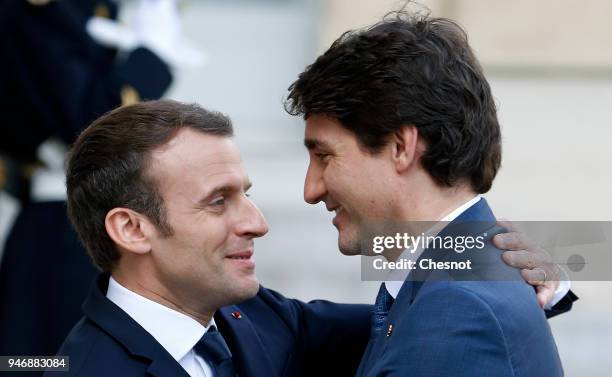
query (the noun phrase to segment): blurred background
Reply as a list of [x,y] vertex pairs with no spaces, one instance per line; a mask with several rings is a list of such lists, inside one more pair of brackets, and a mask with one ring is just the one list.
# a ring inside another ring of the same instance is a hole
[[[173,82],[163,97],[192,102],[226,113],[233,119],[238,143],[253,183],[252,197],[266,215],[270,226],[269,234],[258,241],[255,255],[260,282],[287,295],[305,300],[320,298],[346,302],[373,302],[380,283],[360,280],[360,259],[341,256],[336,245],[337,234],[324,205],[310,206],[302,201],[302,185],[308,157],[302,145],[303,121],[285,114],[281,101],[297,75],[333,42],[342,32],[375,23],[387,12],[401,8],[403,2],[379,0],[206,0],[179,1],[182,34],[189,38],[192,48],[183,63],[172,66]],[[498,107],[504,142],[503,166],[490,193],[486,196],[498,216],[516,220],[612,220],[612,147],[612,25],[609,21],[612,4],[606,0],[560,1],[422,0],[434,16],[450,17],[464,27],[490,82]],[[572,289],[580,298],[570,313],[550,320],[567,376],[609,376],[612,369],[612,282],[572,282]],[[0,241],[3,243],[22,205],[5,191],[0,196]],[[118,18],[127,25],[139,12],[137,1],[125,1]]]

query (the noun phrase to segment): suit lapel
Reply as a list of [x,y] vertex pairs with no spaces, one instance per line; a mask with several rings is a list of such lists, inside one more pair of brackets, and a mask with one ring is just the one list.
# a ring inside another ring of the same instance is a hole
[[157,358],[152,361],[147,370],[148,373],[152,376],[158,377],[173,376],[180,376],[189,377],[189,375],[169,354],[170,360],[165,360],[165,358]]
[[104,296],[108,286],[109,274],[102,274],[96,281],[83,305],[83,309],[86,316],[116,341],[126,348],[131,355],[147,359],[151,362],[147,371],[153,376],[178,376],[189,377],[189,375],[171,355],[145,330],[125,312]]
[[393,329],[389,330],[389,325],[396,326],[401,319],[402,315],[408,308],[414,299],[416,291],[414,288],[419,285],[419,282],[405,281],[396,298],[391,308],[382,332],[375,337],[370,339],[356,375],[360,377],[367,375],[379,357],[385,350],[387,346],[387,341],[392,335]]
[[279,371],[275,370],[266,350],[253,326],[251,321],[245,313],[240,310],[238,306],[233,305],[221,308],[215,316],[218,318],[221,317],[222,321],[217,321],[225,324],[222,332],[227,340],[231,335],[230,349],[233,355],[234,364],[240,377],[272,377],[279,376]]

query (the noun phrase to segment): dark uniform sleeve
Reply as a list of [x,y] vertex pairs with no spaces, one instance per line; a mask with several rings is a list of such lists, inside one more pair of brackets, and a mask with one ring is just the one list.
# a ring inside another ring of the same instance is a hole
[[99,45],[86,33],[86,23],[100,6],[106,7],[108,17],[116,16],[116,6],[110,1],[72,0],[52,1],[44,5],[33,5],[25,0],[14,0],[2,6],[0,48],[4,56],[2,64],[3,87],[0,91],[0,98],[10,111],[9,121],[1,139],[11,141],[6,143],[0,142],[0,150],[20,160],[30,159],[39,143],[50,137],[58,137],[71,144],[79,132],[100,115],[122,104],[143,99],[156,99],[162,96],[173,80],[168,66],[157,55],[145,48],[139,48],[125,56],[118,56],[116,51]]
[[573,305],[573,302],[578,300],[578,296],[577,296],[570,290],[559,302],[550,309],[545,311],[546,317],[549,319],[553,317],[570,311]]

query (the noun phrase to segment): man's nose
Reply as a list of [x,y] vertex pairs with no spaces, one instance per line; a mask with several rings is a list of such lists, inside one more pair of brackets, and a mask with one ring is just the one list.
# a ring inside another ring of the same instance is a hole
[[304,184],[304,199],[307,203],[312,204],[316,204],[322,200],[327,193],[325,182],[323,178],[322,170],[311,163],[308,168]]
[[266,220],[259,208],[249,199],[245,197],[245,204],[241,216],[242,218],[238,226],[238,233],[241,235],[245,235],[254,238],[260,237],[264,235],[268,232],[268,225]]

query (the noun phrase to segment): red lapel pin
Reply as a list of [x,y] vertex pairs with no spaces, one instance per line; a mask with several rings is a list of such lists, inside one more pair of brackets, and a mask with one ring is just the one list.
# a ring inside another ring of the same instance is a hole
[[234,317],[236,319],[242,319],[242,315],[239,311],[235,311],[231,313],[232,317]]

